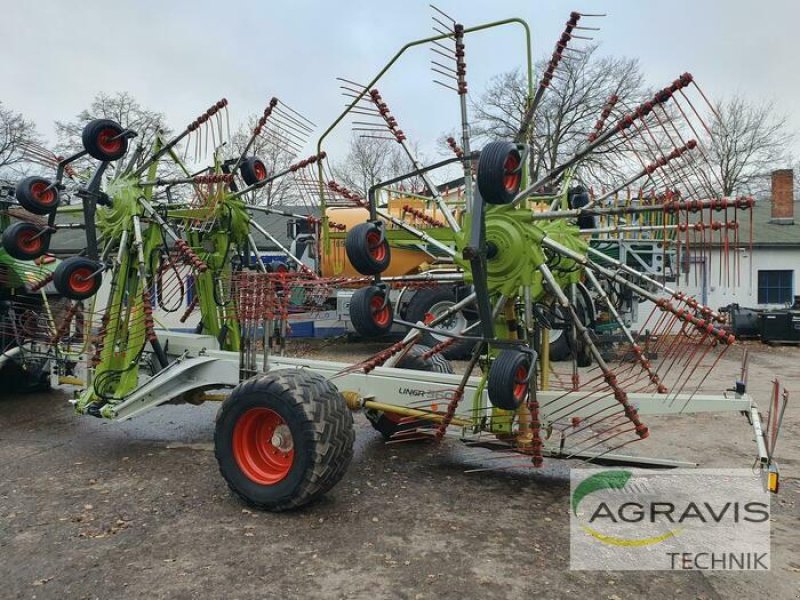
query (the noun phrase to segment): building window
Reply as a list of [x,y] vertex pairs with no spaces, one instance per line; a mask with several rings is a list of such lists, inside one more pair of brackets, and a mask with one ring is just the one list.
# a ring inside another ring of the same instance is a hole
[[794,292],[793,287],[793,270],[758,270],[758,304],[784,304],[792,302]]

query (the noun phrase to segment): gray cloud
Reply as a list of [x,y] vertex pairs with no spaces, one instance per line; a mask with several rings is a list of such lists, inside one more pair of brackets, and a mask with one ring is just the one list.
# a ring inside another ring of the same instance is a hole
[[[230,99],[233,121],[260,110],[274,94],[325,127],[344,106],[334,78],[338,74],[364,82],[406,41],[431,34],[427,1],[413,0],[400,3],[295,1],[169,2],[160,1],[110,2],[100,0],[16,2],[6,1],[0,26],[4,60],[0,61],[1,101],[35,121],[46,136],[53,137],[52,120],[69,119],[89,104],[96,91],[129,91],[145,106],[165,113],[174,129],[186,124],[222,95]],[[800,86],[792,43],[800,7],[794,0],[707,2],[680,0],[663,3],[608,0],[601,3],[584,1],[584,11],[601,10],[608,12],[597,35],[604,53],[639,57],[649,83],[660,87],[685,70],[691,71],[712,97],[739,92],[756,101],[774,99],[779,109],[790,114],[792,125],[800,130],[800,113],[796,107]],[[420,49],[403,61],[380,88],[405,130],[430,154],[436,137],[458,124],[456,96],[433,85],[427,67],[428,49]],[[527,20],[533,29],[535,58],[549,52],[572,7],[564,2],[460,2],[442,0],[438,6],[468,25],[516,15]],[[468,41],[467,62],[472,94],[478,94],[491,74],[515,67],[524,60],[520,33],[511,28],[503,32],[481,34]],[[350,133],[343,131],[331,145],[336,150]]]

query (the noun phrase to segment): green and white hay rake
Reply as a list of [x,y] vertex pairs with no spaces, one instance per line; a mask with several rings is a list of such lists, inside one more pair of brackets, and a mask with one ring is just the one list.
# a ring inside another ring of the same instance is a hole
[[[617,455],[617,449],[648,437],[647,416],[711,411],[747,413],[759,443],[759,465],[775,472],[772,451],[782,408],[771,406],[770,432],[762,431],[760,413],[741,382],[735,392],[707,395],[699,387],[733,342],[714,311],[662,282],[590,247],[596,216],[618,215],[626,227],[665,232],[689,217],[693,231],[737,229],[712,226],[714,215],[724,211],[726,224],[752,205],[751,200],[718,198],[704,184],[714,179],[698,142],[685,136],[702,122],[689,93],[705,99],[688,73],[633,110],[607,109],[577,154],[535,182],[528,181],[526,131],[582,16],[573,12],[546,72],[530,97],[517,140],[490,143],[477,152],[471,151],[466,101],[465,37],[498,27],[522,25],[530,49],[528,26],[518,18],[466,29],[453,21],[433,37],[406,44],[368,85],[348,84],[354,100],[319,139],[315,155],[272,174],[248,151],[281,104],[272,100],[242,153],[227,159],[220,144],[209,167],[190,173],[175,149],[205,124],[222,140],[223,99],[170,141],[158,139],[149,151],[139,148],[108,182],[102,177],[111,163],[120,164],[135,134],[110,121],[91,122],[83,133],[84,151],[61,162],[56,179],[39,193],[59,191],[64,168],[86,152],[100,162],[94,175],[80,191],[87,234],[86,252],[61,262],[52,277],[58,290],[73,301],[52,343],[57,375],[85,378],[75,402],[76,411],[114,420],[128,419],[168,402],[203,403],[227,388],[216,422],[215,448],[221,471],[232,490],[249,504],[272,511],[302,506],[332,488],[349,467],[354,435],[351,410],[363,409],[371,423],[392,442],[423,438],[438,443],[449,432],[470,444],[505,451],[512,465],[540,466],[546,457],[668,465],[670,461]],[[272,237],[251,218],[254,211],[301,217],[253,204],[250,193],[285,175],[305,183],[307,168],[316,168],[321,215],[312,221],[322,253],[332,240],[325,204],[367,207],[370,220],[346,232],[347,256],[363,277],[323,279],[286,251],[289,268],[271,272],[260,262],[254,233]],[[414,323],[394,319],[409,330],[405,337],[362,363],[346,364],[286,356],[283,340],[292,309],[318,310],[333,288],[357,287],[351,301],[351,318],[364,331],[382,335],[393,325],[389,289],[457,282],[464,294],[448,309]],[[453,52],[452,87],[459,97],[462,135],[453,159],[423,167],[405,143],[405,136],[375,85],[405,52],[431,42],[439,52]],[[430,209],[445,217],[440,221],[420,213],[405,221],[380,206],[378,185],[364,199],[332,179],[323,148],[328,134],[351,113],[373,119],[366,128],[400,144],[412,159],[410,176],[423,180]],[[615,190],[636,184],[654,190],[651,201],[611,206],[611,193],[592,196],[572,187],[583,161],[612,144],[630,143],[631,174]],[[382,277],[392,251],[394,232],[402,232],[450,259],[450,268],[404,277]],[[613,359],[599,350],[590,329],[594,301],[604,304],[624,333],[625,345]],[[622,320],[608,293],[621,287],[654,304],[652,319],[637,333]],[[547,359],[548,331],[563,330],[573,346],[574,361],[565,381],[555,376]],[[437,169],[453,164],[464,167],[464,203],[457,207],[443,198],[432,181]],[[453,343],[468,344],[471,357],[457,376],[440,353]],[[462,331],[439,327],[457,313],[471,315]],[[83,314],[80,344],[67,335],[72,319]],[[161,325],[179,312],[193,333]],[[183,177],[158,177],[165,160],[178,165]],[[444,340],[431,347],[420,344],[426,332]],[[640,215],[659,216],[644,225]]]

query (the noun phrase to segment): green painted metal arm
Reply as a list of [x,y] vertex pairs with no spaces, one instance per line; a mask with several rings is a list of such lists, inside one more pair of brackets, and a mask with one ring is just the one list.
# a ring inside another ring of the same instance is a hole
[[[364,96],[400,58],[405,52],[417,46],[453,37],[447,33],[408,42],[400,49],[365,87],[363,91],[355,98],[321,135],[317,143],[317,153],[322,153],[322,144],[327,137]],[[510,18],[465,28],[464,33],[468,34],[502,26],[516,24],[522,27],[525,35],[528,88],[529,98],[533,93],[533,64],[531,50],[531,39],[530,26],[521,18]],[[325,216],[326,205],[323,167],[321,160],[318,164],[318,172],[321,216],[323,221],[323,240],[327,247],[329,230]]]

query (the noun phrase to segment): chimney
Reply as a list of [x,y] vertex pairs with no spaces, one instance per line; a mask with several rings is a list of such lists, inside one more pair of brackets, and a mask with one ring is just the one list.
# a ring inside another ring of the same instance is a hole
[[786,224],[790,225],[794,223],[794,204],[793,173],[793,169],[783,169],[773,171],[771,176],[772,186],[771,215],[770,223],[778,224]]

